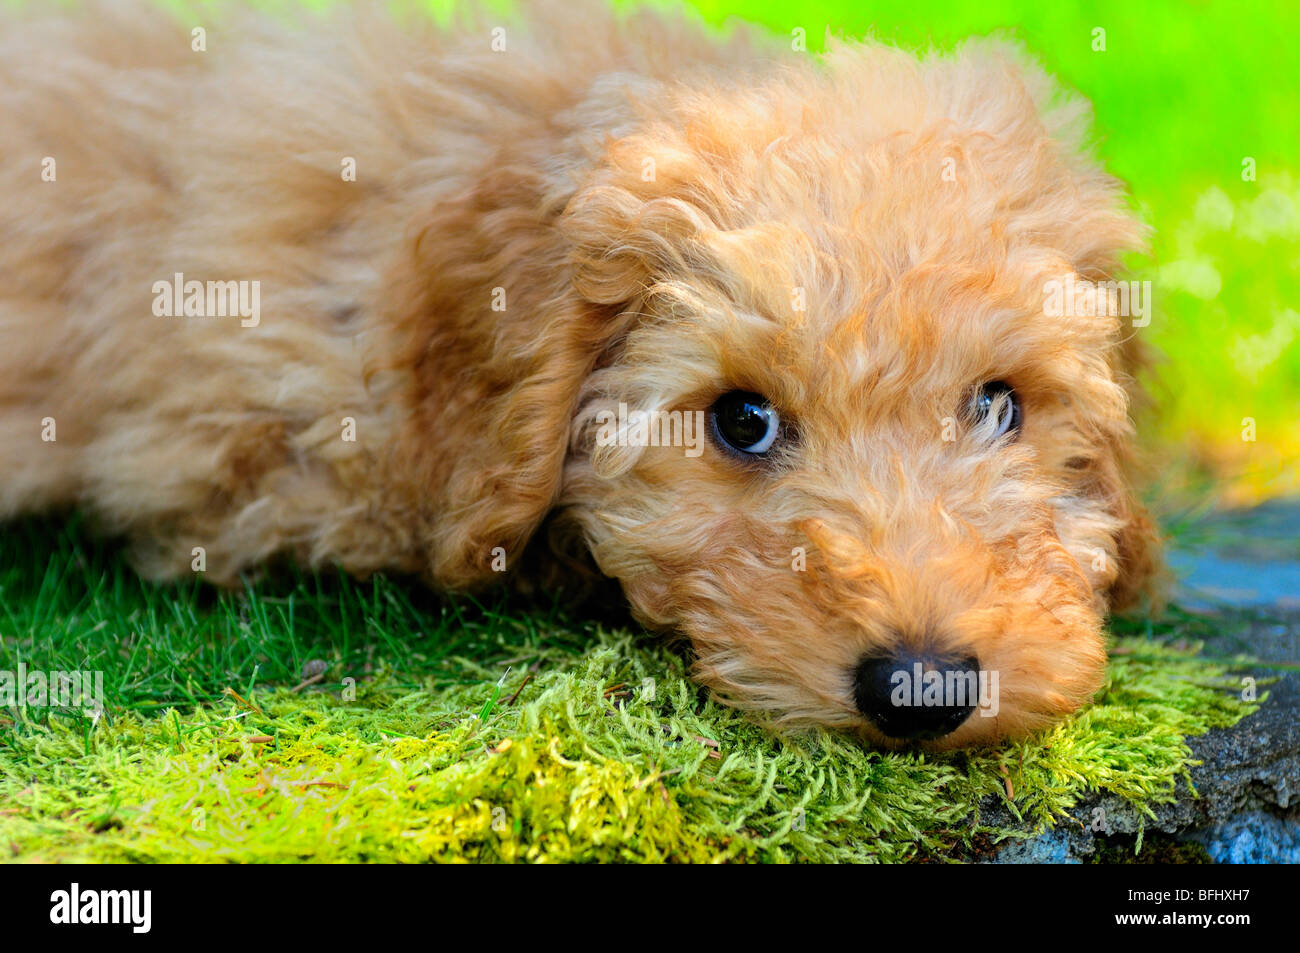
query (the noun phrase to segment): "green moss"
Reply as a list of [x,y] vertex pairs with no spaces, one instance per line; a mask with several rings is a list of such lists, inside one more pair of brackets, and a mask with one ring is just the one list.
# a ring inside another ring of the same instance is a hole
[[733,711],[703,701],[670,650],[625,634],[602,633],[586,653],[556,656],[532,677],[517,672],[473,684],[410,690],[382,671],[357,685],[355,701],[334,692],[278,690],[149,715],[127,709],[88,727],[79,717],[12,722],[0,751],[0,840],[16,859],[31,861],[191,861],[382,860],[898,861],[959,855],[1009,835],[980,823],[979,799],[1015,792],[1009,805],[1033,827],[1048,825],[1088,790],[1109,790],[1141,807],[1169,797],[1190,764],[1185,736],[1234,722],[1251,708],[1220,688],[1223,668],[1150,641],[1123,639],[1098,704],[1029,743],[942,758],[868,751],[843,738],[820,734],[788,742],[771,738]]

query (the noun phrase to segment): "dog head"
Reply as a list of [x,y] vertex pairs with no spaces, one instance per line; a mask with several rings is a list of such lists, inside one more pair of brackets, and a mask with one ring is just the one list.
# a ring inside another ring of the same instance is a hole
[[[641,95],[638,119],[608,141],[557,221],[566,246],[567,315],[538,330],[538,366],[499,408],[504,433],[518,433],[508,482],[492,482],[494,503],[480,491],[474,558],[498,538],[528,534],[548,508],[583,541],[603,574],[618,579],[639,618],[690,638],[700,679],[726,701],[762,713],[776,727],[823,724],[853,731],[878,744],[970,745],[1021,734],[1079,708],[1102,683],[1105,658],[1101,623],[1108,608],[1138,588],[1150,569],[1152,532],[1123,475],[1131,431],[1124,341],[1135,332],[1105,287],[1121,252],[1142,246],[1142,228],[1125,209],[1123,189],[1087,155],[1087,104],[1063,93],[1013,47],[976,41],[947,56],[923,60],[875,45],[840,46],[816,64],[788,68],[761,82],[667,85]],[[532,480],[523,522],[491,523],[521,473]],[[546,460],[528,455],[528,441],[546,441]]]

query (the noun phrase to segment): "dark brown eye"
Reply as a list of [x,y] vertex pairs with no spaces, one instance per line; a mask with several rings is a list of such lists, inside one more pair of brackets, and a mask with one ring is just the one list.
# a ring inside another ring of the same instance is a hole
[[995,439],[1009,434],[1013,436],[1017,435],[1021,427],[1023,414],[1020,401],[1014,389],[1008,384],[1002,381],[992,381],[981,386],[973,399],[971,411],[974,422],[978,426],[991,419],[996,421],[993,435]]
[[780,419],[778,414],[760,394],[743,391],[732,391],[717,399],[710,412],[715,434],[725,448],[747,456],[762,456],[771,449],[777,438],[780,428]]

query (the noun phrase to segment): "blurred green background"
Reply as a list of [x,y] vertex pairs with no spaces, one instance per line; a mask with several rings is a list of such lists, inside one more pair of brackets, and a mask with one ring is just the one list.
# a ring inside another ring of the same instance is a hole
[[[969,35],[1002,32],[1017,38],[1058,77],[1093,100],[1100,153],[1112,171],[1129,182],[1137,207],[1155,230],[1151,258],[1130,262],[1135,278],[1151,280],[1156,313],[1145,333],[1158,354],[1149,382],[1156,408],[1142,423],[1143,438],[1159,463],[1160,489],[1172,501],[1208,495],[1229,505],[1300,490],[1300,120],[1300,46],[1295,42],[1300,8],[1251,0],[1242,3],[1102,2],[1081,6],[1008,0],[921,0],[904,4],[850,0],[693,0],[692,4],[713,24],[737,18],[763,24],[782,36],[802,27],[810,50],[821,49],[826,32],[849,37],[870,36],[911,49],[949,48]],[[1098,29],[1104,30],[1105,50],[1094,50]],[[1245,172],[1253,159],[1253,182]]]

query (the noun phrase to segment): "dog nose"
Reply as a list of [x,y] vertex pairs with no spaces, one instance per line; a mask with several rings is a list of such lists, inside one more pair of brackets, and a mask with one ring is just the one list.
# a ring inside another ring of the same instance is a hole
[[979,662],[974,656],[954,661],[941,659],[931,655],[903,651],[888,657],[865,657],[854,672],[854,699],[858,708],[878,729],[889,737],[902,740],[937,739],[952,732],[964,722],[978,702]]

